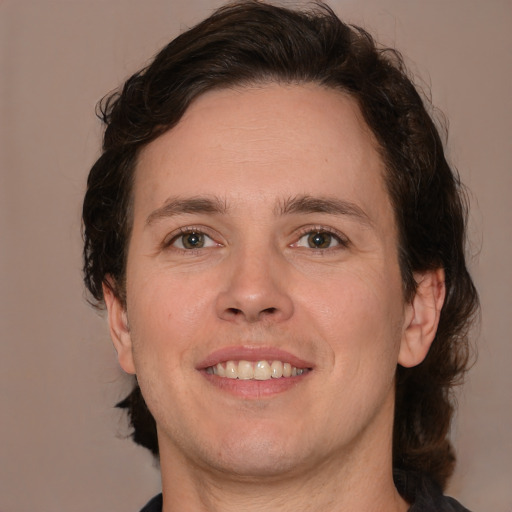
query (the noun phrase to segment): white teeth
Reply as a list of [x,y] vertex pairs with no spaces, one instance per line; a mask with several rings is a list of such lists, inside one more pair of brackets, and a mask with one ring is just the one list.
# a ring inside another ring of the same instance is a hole
[[267,380],[271,378],[271,368],[268,362],[266,361],[261,361],[256,364],[256,365],[254,369],[254,378],[257,380]]
[[[226,377],[226,371],[224,367],[221,363],[218,363],[215,368],[214,373],[220,376],[221,377]],[[213,370],[213,367],[212,368]]]
[[283,363],[282,361],[276,360],[270,362],[265,360],[254,362],[244,360],[236,361],[229,360],[224,363],[218,363],[217,365],[206,368],[206,372],[221,377],[233,379],[248,380],[268,380],[272,378],[290,377],[299,376],[308,372],[308,369],[295,367],[288,363]]
[[[237,367],[233,361],[228,361],[226,364],[225,372],[227,378],[236,379],[238,376],[238,371]],[[214,374],[215,372],[215,367],[214,369]]]
[[238,364],[238,378],[241,379],[246,380],[253,379],[254,377],[254,369],[252,363],[248,361],[241,360]]
[[273,361],[270,367],[271,370],[271,374],[272,378],[279,378],[283,376],[283,364],[279,361]]

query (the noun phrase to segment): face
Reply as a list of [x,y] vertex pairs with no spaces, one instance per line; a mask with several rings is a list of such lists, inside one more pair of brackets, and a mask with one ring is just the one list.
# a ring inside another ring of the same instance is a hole
[[341,93],[314,85],[267,86],[210,92],[196,99],[177,126],[148,145],[139,156],[134,185],[133,226],[127,260],[126,309],[110,294],[107,298],[112,333],[123,369],[136,374],[144,397],[157,422],[161,456],[183,464],[253,476],[288,473],[363,455],[390,446],[394,397],[394,376],[397,362],[407,350],[407,337],[414,320],[414,306],[404,303],[397,253],[397,229],[383,178],[385,171],[373,138],[354,100]]

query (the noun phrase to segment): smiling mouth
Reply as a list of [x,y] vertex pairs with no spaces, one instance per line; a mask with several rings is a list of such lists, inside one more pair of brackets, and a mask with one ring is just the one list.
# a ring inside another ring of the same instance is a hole
[[205,368],[207,374],[229,379],[250,380],[256,380],[263,381],[273,379],[280,379],[301,376],[312,370],[309,368],[301,368],[294,366],[290,363],[277,360],[270,361],[264,360],[259,361],[235,360],[230,360]]

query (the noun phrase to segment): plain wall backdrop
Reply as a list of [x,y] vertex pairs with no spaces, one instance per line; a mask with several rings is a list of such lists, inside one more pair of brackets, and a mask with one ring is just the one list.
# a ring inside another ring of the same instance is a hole
[[[0,373],[0,510],[7,512],[42,512],[137,511],[160,488],[159,474],[149,454],[126,439],[127,427],[121,414],[112,405],[127,392],[127,383],[117,364],[104,319],[86,304],[81,279],[80,207],[88,170],[99,153],[101,130],[93,111],[98,100],[140,67],[167,41],[208,15],[221,2],[209,0],[0,0]],[[407,0],[334,0],[330,3],[343,19],[367,27],[382,43],[400,48],[420,84],[431,87],[433,101],[450,119],[449,157],[472,192],[470,264],[482,299],[482,324],[474,338],[478,341],[479,358],[459,396],[460,407],[453,433],[460,460],[449,491],[475,512],[510,512],[512,508],[512,265],[512,100],[512,2],[508,0],[434,0],[418,2]]]

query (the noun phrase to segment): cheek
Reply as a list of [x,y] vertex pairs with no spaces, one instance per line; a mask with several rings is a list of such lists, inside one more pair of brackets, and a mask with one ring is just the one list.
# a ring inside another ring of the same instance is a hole
[[328,343],[335,365],[350,365],[350,372],[367,368],[381,366],[386,360],[388,369],[396,366],[404,319],[404,309],[401,284],[396,272],[386,277],[385,270],[370,272],[355,269],[328,281],[324,286],[316,288],[314,294],[311,288],[301,307],[306,315],[315,315],[314,322],[322,338]]
[[[211,299],[204,291],[211,288],[207,283],[201,283],[189,276],[169,275],[164,272],[157,272],[153,275],[147,275],[140,279],[135,275],[131,283],[128,283],[128,295],[131,299],[128,304],[128,316],[136,362],[149,359],[158,360],[170,368],[183,363],[183,353],[190,348],[190,340],[200,338],[208,332],[208,319],[211,313]],[[130,294],[130,284],[132,290],[138,290]]]

